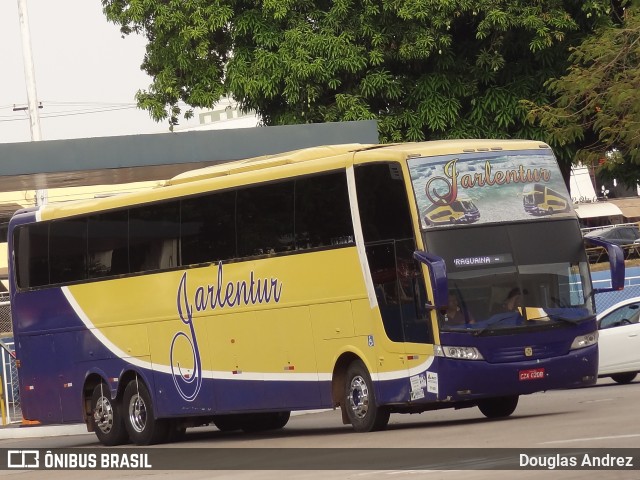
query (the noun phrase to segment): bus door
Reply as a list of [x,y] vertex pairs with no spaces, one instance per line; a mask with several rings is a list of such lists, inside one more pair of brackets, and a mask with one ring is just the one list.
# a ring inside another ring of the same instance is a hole
[[360,165],[354,168],[359,209],[367,258],[384,327],[385,334],[392,343],[392,348],[399,353],[406,353],[405,343],[433,343],[433,337],[428,319],[428,311],[424,308],[426,301],[425,289],[421,274],[421,269],[413,257],[416,246],[408,201],[400,167],[397,163]]

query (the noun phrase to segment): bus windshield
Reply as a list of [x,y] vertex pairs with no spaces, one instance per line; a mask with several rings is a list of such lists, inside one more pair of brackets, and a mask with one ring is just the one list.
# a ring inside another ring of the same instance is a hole
[[529,221],[541,218],[576,218],[564,181],[552,152],[548,149],[505,152],[482,152],[411,158],[408,163],[415,197],[420,216],[422,229],[439,228],[451,228],[461,224],[487,224],[501,222]]
[[[424,232],[424,239],[428,249],[445,260],[448,274],[450,302],[458,313],[445,311],[439,315],[441,330],[463,330],[478,333],[489,331],[503,332],[514,329],[536,328],[570,322],[574,323],[593,316],[591,286],[588,265],[584,252],[577,222],[569,219],[543,222],[486,225],[482,227],[432,229]],[[563,239],[544,248],[545,239]]]

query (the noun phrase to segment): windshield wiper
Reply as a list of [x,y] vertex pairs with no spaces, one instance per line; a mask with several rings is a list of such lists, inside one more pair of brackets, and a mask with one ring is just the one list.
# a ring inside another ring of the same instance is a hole
[[520,313],[512,312],[508,312],[506,313],[498,314],[496,318],[492,321],[488,323],[483,327],[473,332],[473,336],[478,336],[488,330],[492,327],[497,325],[507,320],[513,320],[517,321],[519,317],[522,321],[524,318]]
[[552,320],[563,321],[571,324],[576,325],[588,319],[593,317],[595,315],[590,315],[579,317],[570,317],[558,314],[548,313],[548,317]]
[[563,321],[568,322],[573,324],[577,324],[593,318],[596,315],[588,310],[585,306],[574,305],[569,308],[546,308],[544,309],[547,316],[552,320]]

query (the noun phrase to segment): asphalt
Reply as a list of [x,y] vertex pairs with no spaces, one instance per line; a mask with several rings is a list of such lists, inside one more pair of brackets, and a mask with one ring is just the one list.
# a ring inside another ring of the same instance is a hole
[[[88,433],[85,424],[61,425],[25,425],[17,423],[6,425],[0,425],[0,440],[4,439],[21,438],[33,438],[59,436],[77,435],[86,434],[94,435],[93,431]],[[294,416],[325,411],[327,410],[321,410],[294,411],[291,415]]]
[[10,424],[5,426],[0,426],[0,439],[25,438],[33,438],[57,436],[62,436],[86,434],[90,434],[87,430],[85,424],[63,425],[49,425],[45,426],[35,425]]

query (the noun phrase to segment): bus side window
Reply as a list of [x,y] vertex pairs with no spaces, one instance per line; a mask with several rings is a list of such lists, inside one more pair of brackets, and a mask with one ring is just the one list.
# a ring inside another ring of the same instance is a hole
[[88,278],[96,278],[129,273],[128,264],[128,212],[125,210],[94,215],[88,218]]
[[129,273],[128,249],[124,247],[112,251],[110,270],[110,275],[117,275]]
[[181,201],[180,238],[181,255],[179,265],[190,265],[230,259],[237,257],[236,244],[235,202],[236,196],[236,191],[226,191],[189,198]]
[[350,210],[346,175],[342,170],[341,172],[318,175],[297,179],[295,185],[295,250],[301,250],[345,244],[353,242],[353,227]]
[[79,281],[87,279],[87,218],[52,221],[50,228],[49,251],[50,277],[50,282],[54,284],[59,283]]
[[237,234],[238,256],[245,257],[289,251],[293,249],[294,241],[294,181],[282,182],[241,189],[237,193]]
[[165,251],[165,243],[176,244],[180,235],[180,204],[176,201],[144,206],[131,209],[129,213],[129,251],[130,273],[146,271],[153,271],[168,267],[169,262],[163,259],[164,253],[171,257],[171,253]]

